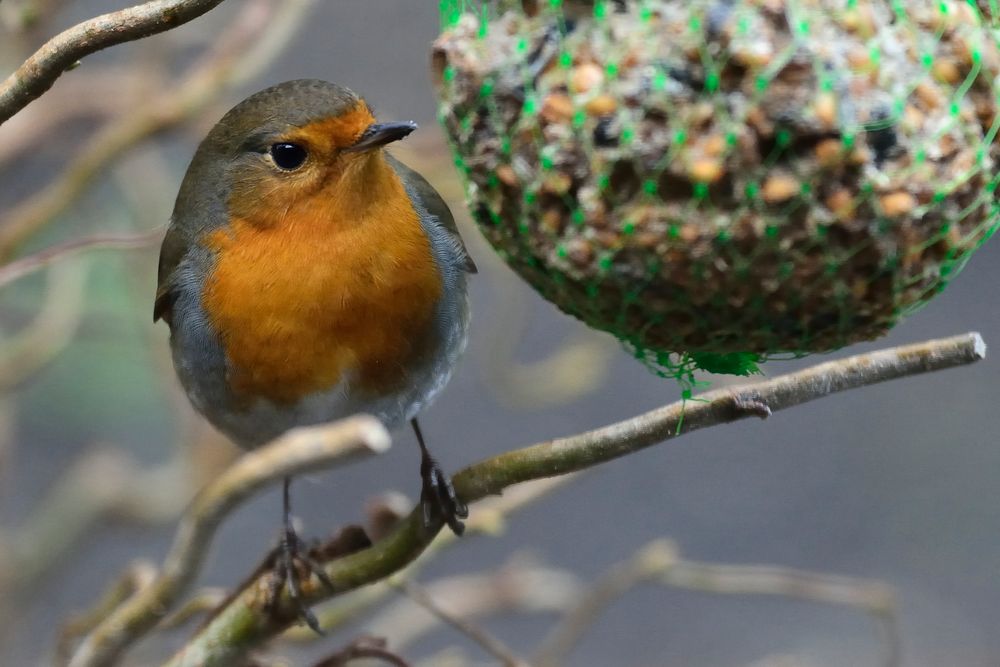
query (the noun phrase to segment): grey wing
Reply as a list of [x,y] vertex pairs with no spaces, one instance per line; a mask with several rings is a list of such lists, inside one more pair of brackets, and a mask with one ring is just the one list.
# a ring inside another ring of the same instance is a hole
[[411,191],[411,195],[415,194],[427,212],[436,217],[444,228],[449,232],[461,254],[461,268],[468,273],[477,273],[478,269],[468,252],[459,232],[456,222],[449,208],[441,196],[424,177],[392,156],[387,154],[389,162]]

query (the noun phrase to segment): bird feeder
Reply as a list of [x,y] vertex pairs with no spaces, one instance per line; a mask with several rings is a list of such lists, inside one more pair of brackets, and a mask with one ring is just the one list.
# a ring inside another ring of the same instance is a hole
[[999,224],[997,203],[1000,51],[995,3],[952,0],[538,0],[534,2],[442,0],[443,29],[432,50],[442,122],[465,180],[470,211],[482,232],[505,261],[547,299],[591,326],[615,334],[648,363],[672,375],[694,363],[710,370],[739,372],[770,356],[828,351],[878,337],[941,291]]

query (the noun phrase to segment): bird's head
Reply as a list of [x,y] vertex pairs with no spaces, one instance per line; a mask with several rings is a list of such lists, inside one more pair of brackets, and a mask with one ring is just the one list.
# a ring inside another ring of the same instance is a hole
[[271,87],[251,96],[229,111],[208,134],[194,159],[215,162],[214,168],[222,170],[229,191],[228,206],[230,216],[267,225],[270,217],[305,203],[320,192],[326,197],[376,197],[380,194],[371,187],[373,180],[367,177],[366,167],[384,165],[380,149],[387,144],[404,138],[418,127],[413,121],[379,123],[365,100],[345,87],[318,80],[293,80]]

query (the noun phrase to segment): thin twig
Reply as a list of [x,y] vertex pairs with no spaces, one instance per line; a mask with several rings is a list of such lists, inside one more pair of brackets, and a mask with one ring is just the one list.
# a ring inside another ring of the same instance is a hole
[[82,252],[107,249],[132,249],[149,247],[162,238],[164,229],[155,229],[137,234],[99,234],[54,245],[0,267],[0,288],[51,264]]
[[0,351],[0,393],[9,392],[25,381],[34,376],[70,344],[82,320],[84,312],[84,294],[89,267],[86,263],[54,266],[48,272],[48,282],[41,307],[31,322],[13,336],[2,341],[3,345]]
[[443,607],[422,587],[411,581],[404,581],[397,585],[409,598],[443,622],[455,629],[481,647],[485,652],[499,660],[504,667],[530,667],[527,662],[515,655],[512,650],[497,638],[466,619],[466,615],[455,613]]
[[363,637],[355,640],[345,647],[315,664],[314,667],[343,667],[357,660],[368,659],[377,660],[385,664],[389,664],[395,667],[412,667],[405,659],[388,649],[386,641],[382,638],[368,637]]
[[661,576],[678,561],[679,556],[673,544],[666,540],[657,540],[641,549],[628,559],[611,567],[595,581],[593,585],[560,620],[544,639],[532,659],[532,663],[538,667],[553,667],[564,664],[571,651],[594,625],[604,610],[626,593],[655,576]]
[[206,448],[206,435],[213,438],[213,433],[202,427],[200,437],[193,434],[179,438],[188,447],[172,446],[173,455],[165,461],[143,466],[122,449],[102,446],[86,450],[47,491],[18,526],[0,529],[0,589],[13,595],[33,590],[34,584],[70,552],[82,536],[90,535],[93,524],[108,516],[143,524],[156,524],[175,520],[184,509],[195,490],[222,470],[224,461],[195,460]]
[[30,57],[0,85],[0,125],[50,88],[59,77],[84,57],[111,46],[139,39],[174,28],[202,15],[220,4],[223,0],[154,0],[143,4],[99,16],[73,26],[51,39]]
[[667,587],[730,595],[762,595],[779,596],[826,604],[847,606],[870,614],[878,621],[886,643],[885,667],[896,667],[898,663],[898,650],[896,646],[895,600],[892,588],[880,582],[825,574],[774,566],[713,564],[682,560],[675,546],[667,540],[657,540],[642,548],[631,558],[610,568],[570,612],[560,622],[543,642],[532,662],[539,667],[557,667],[565,663],[571,651],[586,634],[604,610],[630,590],[644,583],[657,583]]
[[44,227],[71,204],[106,166],[142,140],[191,118],[232,87],[253,76],[280,52],[316,0],[259,0],[246,4],[229,29],[219,37],[215,46],[177,81],[164,86],[164,94],[155,96],[106,123],[56,178],[39,191],[14,207],[6,216],[0,230],[0,261],[9,257],[21,242]]
[[123,602],[140,590],[149,586],[156,576],[156,568],[152,563],[145,561],[138,561],[129,565],[119,578],[105,593],[92,609],[76,614],[63,624],[57,639],[56,656],[57,664],[64,664],[69,660],[71,643],[77,638],[91,631]]
[[206,587],[198,592],[184,603],[177,611],[162,620],[157,626],[157,630],[166,630],[178,627],[200,614],[209,613],[225,600],[228,594],[225,589],[216,587]]
[[[572,572],[539,565],[516,557],[497,571],[479,574],[459,575],[433,581],[426,585],[426,591],[453,615],[462,618],[474,618],[505,613],[564,613],[582,594],[582,583]],[[401,648],[414,644],[440,626],[440,621],[410,600],[402,599],[381,611],[364,626],[370,634],[391,636],[395,645]]]
[[823,574],[767,565],[728,565],[680,561],[665,572],[659,582],[667,587],[721,594],[781,596],[826,604],[846,606],[862,610],[872,615],[878,623],[883,647],[883,666],[898,667],[901,663],[900,644],[894,591],[888,585],[875,581],[868,581],[842,576]]
[[[97,519],[128,500],[143,499],[163,495],[162,484],[154,484],[162,472],[159,466],[144,470],[129,456],[120,450],[103,447],[88,451],[75,462],[20,526],[0,531],[0,588],[28,591],[43,574],[62,558]],[[174,474],[163,478],[174,493],[172,509],[177,509],[184,488],[175,484],[181,474]],[[164,464],[178,473],[176,463]]]
[[130,643],[147,631],[168,613],[196,576],[218,524],[237,506],[271,483],[301,472],[329,468],[367,454],[384,452],[390,445],[388,433],[379,421],[367,416],[356,416],[327,426],[293,430],[269,444],[245,455],[200,492],[183,518],[161,572],[155,581],[106,618],[84,641],[70,663],[71,667],[111,665]]
[[664,570],[660,583],[672,588],[678,588],[716,594],[771,595],[857,608],[876,614],[891,612],[895,605],[894,595],[890,587],[882,583],[841,576],[822,574],[769,565],[731,565],[702,563],[683,560]]
[[55,90],[48,93],[44,104],[37,105],[30,113],[16,116],[6,122],[0,130],[0,167],[38,145],[66,125],[83,119],[94,120],[106,118],[120,113],[123,105],[123,94],[128,90],[130,99],[137,99],[131,92],[138,87],[165,85],[166,81],[158,78],[156,74],[137,65],[125,66],[109,65],[97,67],[75,75],[65,81]]
[[[898,347],[824,363],[798,372],[741,387],[706,392],[696,400],[676,403],[600,429],[512,451],[473,465],[459,472],[453,479],[458,496],[469,504],[527,480],[564,474],[617,458],[695,430],[758,415],[759,411],[745,412],[738,407],[749,401],[776,411],[847,390],[912,375],[968,364],[985,358],[985,344],[977,333]],[[277,600],[266,599],[266,582],[261,579],[245,587],[166,665],[170,667],[232,664],[251,650],[281,632],[298,619],[298,610],[285,593]],[[407,566],[430,544],[442,526],[424,527],[421,508],[417,507],[392,533],[369,548],[325,563],[324,568],[335,589],[331,591],[315,582],[301,588],[304,601],[311,604],[385,578]],[[685,428],[680,434],[677,427],[682,418]]]

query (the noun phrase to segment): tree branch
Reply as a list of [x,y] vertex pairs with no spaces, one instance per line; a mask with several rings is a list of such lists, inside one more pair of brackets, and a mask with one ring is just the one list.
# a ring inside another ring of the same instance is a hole
[[110,65],[90,68],[67,79],[59,88],[47,93],[46,104],[38,105],[28,114],[18,115],[7,121],[2,130],[3,140],[0,144],[0,168],[6,167],[12,160],[24,154],[53,134],[57,128],[84,119],[96,121],[117,115],[122,111],[124,93],[140,89],[148,90],[157,84],[166,85],[166,79],[143,65],[117,66]]
[[898,667],[898,645],[893,591],[881,582],[818,573],[777,566],[713,564],[684,560],[672,542],[660,539],[648,544],[627,560],[610,568],[560,621],[541,645],[532,662],[536,667],[557,667],[566,664],[571,652],[607,608],[626,593],[643,584],[656,583],[668,587],[725,595],[770,595],[854,608],[870,614],[878,621],[885,640],[885,667]]
[[[518,613],[537,614],[563,614],[576,603],[584,591],[583,583],[573,574],[565,570],[536,563],[521,556],[516,556],[496,570],[480,573],[457,575],[433,581],[425,585],[425,591],[451,616],[468,620],[497,615],[506,615]],[[442,620],[410,599],[400,598],[363,624],[365,631],[371,635],[391,637],[394,647],[401,651],[423,640],[440,627]]]
[[400,583],[398,587],[412,600],[439,620],[450,626],[477,644],[487,653],[498,660],[505,667],[530,667],[527,662],[515,655],[512,650],[496,637],[486,632],[469,620],[467,615],[454,613],[438,603],[428,591],[414,582],[409,581]]
[[84,287],[89,268],[87,264],[71,265],[54,266],[48,273],[48,284],[41,307],[32,320],[14,336],[6,340],[0,354],[0,395],[9,392],[39,372],[70,344],[83,318],[84,310]]
[[252,76],[271,61],[282,49],[316,0],[259,0],[246,3],[230,27],[218,37],[213,46],[178,80],[168,84],[163,94],[152,97],[105,123],[60,173],[40,190],[11,208],[0,226],[0,261],[9,258],[20,243],[44,227],[69,206],[104,168],[132,147],[156,133],[189,119],[231,87]]
[[[460,541],[451,531],[439,535],[422,554],[418,561],[389,578],[339,597],[329,603],[314,610],[323,631],[329,633],[350,622],[382,600],[394,590],[394,582],[414,577],[431,556]],[[485,535],[496,536],[504,531],[506,522],[511,515],[532,505],[543,497],[566,485],[574,479],[575,475],[566,475],[559,477],[536,480],[519,486],[499,496],[488,499],[479,505],[476,513],[467,520],[463,540],[473,535]],[[375,635],[389,634],[391,628],[396,643],[405,644],[414,640],[412,625],[408,625],[410,632],[409,636],[400,636],[400,627],[396,619],[382,619],[381,627],[375,620],[370,627]],[[313,641],[318,637],[312,630],[303,625],[290,627],[279,639],[289,641]],[[549,579],[549,588],[569,585],[563,580]],[[373,539],[378,539],[379,535],[370,526],[369,531]],[[410,508],[408,503],[405,511],[399,514],[399,519],[407,515]],[[536,591],[541,591],[541,587],[536,587]]]
[[0,267],[0,288],[40,269],[82,252],[105,249],[133,249],[150,247],[163,238],[164,228],[157,228],[152,230],[133,234],[98,234],[61,243],[48,247],[35,253],[18,259]]
[[91,609],[76,614],[64,624],[58,635],[56,649],[56,664],[65,664],[70,660],[72,642],[92,630],[121,604],[137,592],[149,586],[156,577],[156,567],[148,561],[138,561],[129,565],[120,577]]
[[379,421],[362,414],[327,426],[293,430],[269,444],[245,455],[198,494],[182,520],[161,572],[151,584],[142,589],[106,618],[84,641],[70,663],[70,667],[105,665],[112,664],[128,645],[162,619],[196,576],[218,524],[234,508],[267,485],[288,476],[341,464],[360,455],[384,452],[390,445],[389,435]]
[[314,667],[346,667],[350,663],[363,659],[367,663],[371,660],[396,667],[411,667],[405,659],[391,651],[387,647],[387,642],[382,638],[363,636],[314,665]]
[[[972,363],[985,358],[985,344],[977,332],[958,336],[898,347],[824,363],[795,373],[744,386],[707,392],[694,400],[669,405],[607,427],[509,452],[467,467],[453,478],[460,499],[470,504],[524,481],[569,473],[617,458],[679,436],[678,425],[684,423],[684,433],[761,414],[760,405],[774,412],[834,393],[899,378]],[[277,600],[269,600],[270,573],[263,573],[232,597],[228,604],[166,665],[171,667],[231,665],[247,652],[278,634],[298,620],[298,612],[285,593]],[[409,564],[424,551],[441,529],[441,524],[425,528],[419,506],[388,535],[369,548],[325,563],[324,568],[335,589],[330,592],[315,577],[303,583],[301,593],[306,603],[314,603],[388,577]]]
[[901,663],[901,652],[894,591],[888,585],[875,581],[866,581],[849,577],[809,572],[790,568],[766,565],[732,565],[679,561],[672,567],[665,570],[658,582],[667,587],[699,591],[713,594],[779,596],[832,605],[846,606],[865,611],[877,621],[882,643],[882,664],[886,667],[898,667]]
[[66,30],[50,40],[31,56],[0,85],[0,125],[48,90],[64,71],[72,68],[81,58],[114,45],[139,39],[172,29],[202,15],[220,4],[224,0],[154,0],[143,4],[95,17]]

